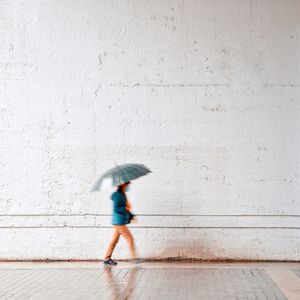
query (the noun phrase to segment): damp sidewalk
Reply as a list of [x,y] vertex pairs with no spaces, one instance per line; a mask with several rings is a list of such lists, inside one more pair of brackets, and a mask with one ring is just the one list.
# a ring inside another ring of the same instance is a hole
[[100,299],[180,299],[184,300],[193,299],[287,299],[300,299],[300,263],[210,263],[204,262],[200,263],[168,262],[145,262],[138,264],[134,264],[126,262],[121,262],[115,267],[104,267],[101,262],[50,262],[46,263],[36,262],[0,262],[0,299],[34,299],[43,300],[52,299],[77,300]]

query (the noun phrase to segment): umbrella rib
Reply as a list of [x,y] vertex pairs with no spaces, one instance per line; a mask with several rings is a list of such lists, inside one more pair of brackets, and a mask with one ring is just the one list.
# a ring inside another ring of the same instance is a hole
[[92,190],[95,191],[97,191],[101,185],[102,182],[102,178],[100,178],[96,183],[93,188]]
[[[138,176],[140,177],[146,175],[148,173],[149,173],[148,169],[146,169],[143,167],[132,165],[132,169],[133,169],[139,173]],[[141,169],[138,169],[139,168]]]
[[127,174],[129,174],[130,181],[131,180],[135,179],[132,177],[135,176],[135,175],[131,167],[132,166],[127,166]]
[[122,177],[123,175],[122,182],[124,179],[126,183],[128,181],[128,177],[127,177],[125,172],[124,171],[126,170],[122,169],[123,168],[119,166],[120,171],[121,175]]
[[131,166],[131,171],[135,177],[136,178],[140,177],[141,175],[140,170],[137,169],[133,166]]

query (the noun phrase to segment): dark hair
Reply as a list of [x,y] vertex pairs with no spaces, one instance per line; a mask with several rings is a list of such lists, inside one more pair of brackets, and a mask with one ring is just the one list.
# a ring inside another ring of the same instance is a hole
[[121,184],[117,187],[118,189],[118,190],[122,188],[120,187],[124,184],[130,184],[132,182],[128,181],[126,182],[125,182]]

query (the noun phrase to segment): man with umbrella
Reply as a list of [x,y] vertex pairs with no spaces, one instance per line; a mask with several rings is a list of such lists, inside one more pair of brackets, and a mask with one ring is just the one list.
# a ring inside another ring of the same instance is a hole
[[131,233],[126,225],[130,223],[134,217],[133,213],[131,211],[131,205],[128,201],[126,193],[129,190],[130,180],[138,178],[151,172],[148,168],[140,164],[123,164],[125,165],[118,166],[104,173],[95,186],[93,190],[96,191],[103,185],[103,181],[110,180],[114,186],[117,186],[117,189],[111,196],[113,203],[112,224],[114,229],[113,236],[104,255],[104,265],[117,265],[117,261],[113,261],[111,257],[121,235],[122,235],[128,243],[132,261],[137,262],[141,261],[136,257],[136,253],[134,239]]

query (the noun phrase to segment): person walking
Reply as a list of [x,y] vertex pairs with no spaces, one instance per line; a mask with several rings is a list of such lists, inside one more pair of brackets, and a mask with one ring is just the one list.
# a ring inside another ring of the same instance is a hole
[[95,192],[104,188],[104,187],[111,186],[117,187],[117,189],[111,196],[113,203],[112,225],[114,230],[112,239],[105,253],[103,261],[105,265],[117,265],[117,261],[113,261],[111,257],[121,235],[125,238],[128,243],[132,261],[136,263],[140,263],[144,260],[136,257],[136,253],[134,239],[131,233],[126,225],[135,219],[131,205],[128,200],[126,194],[129,188],[130,182],[131,181],[146,175],[152,172],[149,168],[142,164],[130,163],[119,165],[117,165],[113,168],[105,172],[95,184],[92,191]]
[[118,242],[121,235],[124,237],[128,244],[132,261],[137,262],[136,252],[134,239],[132,235],[127,226],[135,217],[131,210],[132,209],[131,205],[127,199],[126,193],[129,189],[130,181],[128,181],[118,186],[117,190],[112,194],[111,198],[113,202],[112,224],[114,230],[112,238],[105,253],[103,261],[105,265],[117,265],[117,262],[111,258],[114,250]]

